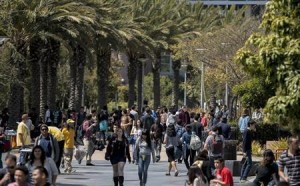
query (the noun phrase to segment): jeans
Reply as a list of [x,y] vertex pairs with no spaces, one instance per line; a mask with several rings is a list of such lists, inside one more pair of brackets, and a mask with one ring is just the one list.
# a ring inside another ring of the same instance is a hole
[[153,162],[156,158],[160,158],[161,149],[161,145],[162,143],[161,138],[156,138],[158,139],[153,139],[152,142],[152,150]]
[[187,146],[188,145],[185,145],[186,147],[183,148],[184,152],[185,150],[184,155],[184,162],[186,166],[187,169],[191,168],[190,167],[194,162],[195,157],[196,153],[196,150],[193,150],[188,147]]
[[252,154],[250,150],[249,149],[246,153],[246,160],[242,166],[241,173],[241,180],[246,180],[249,173],[251,169],[252,165]]
[[147,180],[147,176],[149,164],[150,164],[151,156],[152,155],[139,155],[138,173],[138,174],[140,182],[146,184]]

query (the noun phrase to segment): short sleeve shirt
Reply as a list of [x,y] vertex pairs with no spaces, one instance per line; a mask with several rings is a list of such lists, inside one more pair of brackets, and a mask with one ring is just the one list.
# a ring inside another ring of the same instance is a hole
[[300,180],[300,150],[298,150],[294,156],[288,154],[288,151],[284,151],[280,157],[279,160],[278,164],[280,168],[282,168],[286,167],[287,169],[287,174],[289,178],[290,184],[292,186],[299,186]]
[[27,126],[24,122],[20,122],[17,129],[17,146],[22,146],[21,141],[21,139],[20,139],[18,134],[23,134],[24,142],[25,144],[23,145],[29,145],[31,142],[29,131],[29,130]]
[[216,175],[217,179],[218,179],[223,182],[226,182],[224,183],[231,185],[229,186],[233,186],[233,177],[231,171],[226,167],[221,168],[223,169],[218,169],[216,173]]

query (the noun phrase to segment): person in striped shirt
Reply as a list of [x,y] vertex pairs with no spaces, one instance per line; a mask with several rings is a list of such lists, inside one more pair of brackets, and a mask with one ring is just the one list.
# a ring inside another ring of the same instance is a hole
[[[290,186],[299,186],[300,180],[300,156],[299,141],[298,137],[290,137],[288,140],[288,150],[284,151],[280,157],[278,165],[279,165],[279,175],[283,180],[284,181],[289,182]],[[288,169],[287,170],[287,175],[284,174],[284,168]]]

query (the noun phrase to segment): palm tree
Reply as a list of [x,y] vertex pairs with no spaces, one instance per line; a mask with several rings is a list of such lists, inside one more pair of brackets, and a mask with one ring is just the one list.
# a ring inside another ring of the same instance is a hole
[[[167,42],[171,45],[170,50],[173,54],[172,46],[182,42],[186,42],[187,43],[194,38],[199,37],[202,33],[211,31],[219,22],[220,15],[218,13],[217,8],[211,7],[206,7],[201,3],[197,3],[191,4],[183,1],[182,4],[178,4],[177,11],[178,9],[178,13],[174,15],[170,15],[170,19],[174,21],[176,27],[172,28]],[[180,74],[179,73],[181,66],[181,59],[175,59],[172,61],[173,77],[173,87],[172,91],[173,95],[172,105],[178,107],[179,93]],[[188,56],[185,57],[188,58]]]
[[[13,124],[18,120],[22,106],[23,99],[22,95],[24,95],[21,85],[22,80],[23,70],[26,67],[24,63],[28,46],[33,42],[34,38],[39,38],[47,44],[50,37],[66,45],[68,40],[76,39],[80,34],[78,30],[87,28],[87,25],[93,22],[92,18],[93,14],[92,8],[84,6],[84,4],[67,0],[60,1],[56,0],[49,0],[45,1],[39,0],[25,0],[21,1],[15,0],[10,1],[6,0],[1,2],[0,11],[1,16],[0,21],[0,25],[4,25],[2,30],[6,36],[10,37],[10,41],[13,55],[13,65],[20,69],[16,77],[20,80],[15,81],[11,91],[12,91],[9,105],[11,108],[11,119],[10,124]],[[47,65],[43,63],[47,56],[47,52],[52,51],[46,47],[42,52],[39,59],[42,76],[46,73],[45,69]],[[48,89],[41,83],[46,83],[44,76],[41,82],[40,91],[43,92],[42,96],[41,109],[45,103],[46,104],[45,98],[47,97],[45,89]],[[57,48],[58,45],[53,45]],[[55,52],[60,51],[56,49]],[[83,12],[89,12],[84,14]],[[32,52],[32,46],[30,52]],[[85,33],[85,31],[80,33]]]

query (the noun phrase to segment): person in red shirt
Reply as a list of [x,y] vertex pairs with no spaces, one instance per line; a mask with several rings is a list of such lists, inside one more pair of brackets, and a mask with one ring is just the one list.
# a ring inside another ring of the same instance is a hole
[[213,185],[228,186],[233,186],[233,177],[231,171],[226,167],[225,167],[224,163],[225,163],[223,158],[221,157],[214,159],[214,163],[216,168],[216,178],[210,181],[212,182],[209,182]]

